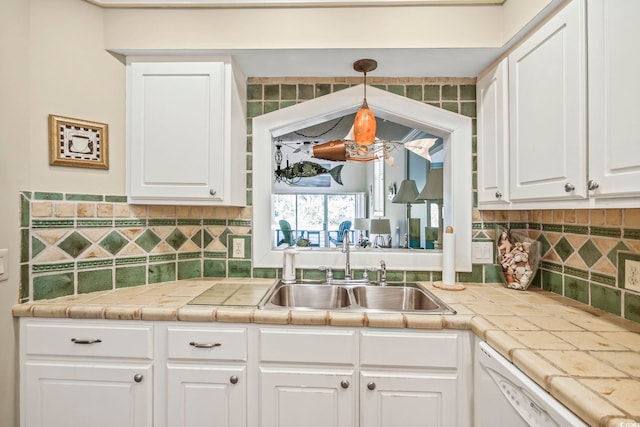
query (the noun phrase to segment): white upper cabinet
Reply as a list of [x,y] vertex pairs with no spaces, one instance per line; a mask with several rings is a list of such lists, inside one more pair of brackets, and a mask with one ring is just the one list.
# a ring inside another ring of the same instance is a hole
[[509,126],[508,95],[508,59],[506,58],[477,81],[476,88],[476,95],[478,106],[477,122],[478,154],[478,204],[493,203],[503,204],[509,202],[509,171],[508,164],[509,160],[508,137]]
[[638,100],[640,96],[640,56],[633,53],[633,46],[640,38],[640,2],[636,0],[588,0],[588,31],[589,113],[589,178],[591,185],[590,195],[595,198],[617,196],[623,196],[640,193],[640,121],[638,117]]
[[510,167],[510,197],[512,201],[528,201],[556,199],[578,199],[586,197],[586,126],[585,122],[586,108],[584,0],[574,0],[568,4],[527,39],[509,55]]
[[246,201],[245,177],[246,115],[246,83],[244,77],[237,75],[230,62],[207,60],[178,60],[174,58],[141,58],[132,57],[127,59],[127,194],[130,203],[155,204],[245,205]]

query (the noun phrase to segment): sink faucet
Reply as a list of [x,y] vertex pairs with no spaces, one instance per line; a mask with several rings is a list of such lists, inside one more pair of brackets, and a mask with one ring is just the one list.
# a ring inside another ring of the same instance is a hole
[[347,281],[352,278],[352,275],[350,261],[350,247],[349,230],[345,230],[343,235],[342,252],[345,253],[345,273],[344,277]]

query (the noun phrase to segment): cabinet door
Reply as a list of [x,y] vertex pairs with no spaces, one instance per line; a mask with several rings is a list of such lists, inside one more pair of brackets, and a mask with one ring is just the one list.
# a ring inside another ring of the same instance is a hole
[[357,390],[353,370],[297,370],[281,368],[260,368],[261,391],[260,409],[261,427],[355,427],[356,419],[355,409],[356,405],[355,398]]
[[150,365],[132,366],[134,365],[68,364],[49,362],[27,362],[25,368],[25,388],[22,405],[24,409],[25,427],[152,427],[152,369]]
[[585,53],[584,0],[573,0],[509,55],[510,165],[510,200],[573,199],[586,197],[586,177],[585,70],[586,66]]
[[459,409],[456,403],[456,375],[445,375],[431,374],[387,372],[362,372],[360,383],[361,402],[360,415],[360,425],[370,427],[422,427],[426,426],[435,427],[448,427],[460,425],[457,415]]
[[219,62],[142,62],[129,64],[128,110],[128,155],[127,159],[128,183],[128,196],[140,202],[147,199],[184,200],[208,199],[221,202],[225,197],[222,185],[226,166],[225,148],[224,109],[225,105],[224,80],[225,63]]
[[242,366],[168,366],[168,401],[167,405],[168,417],[168,425],[174,427],[246,427],[247,410],[246,401],[247,380],[246,367]]
[[640,96],[640,56],[630,53],[630,41],[640,39],[640,3],[636,0],[618,0],[614,1],[590,0],[588,4],[588,64],[589,86],[589,178],[599,186],[590,192],[592,197],[622,196],[640,193],[640,144],[637,138],[640,134],[637,101]]
[[478,109],[477,133],[478,153],[478,204],[489,203],[505,203],[509,201],[508,177],[509,172],[508,127],[509,116],[508,105],[508,59],[504,58],[494,69],[477,81],[476,85]]

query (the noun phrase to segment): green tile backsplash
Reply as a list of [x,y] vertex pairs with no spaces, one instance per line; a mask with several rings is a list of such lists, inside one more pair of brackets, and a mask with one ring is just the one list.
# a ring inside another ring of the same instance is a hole
[[[25,191],[21,193],[21,302],[103,290],[200,277],[246,277],[277,278],[281,269],[252,268],[251,239],[251,208],[221,208],[178,206],[129,206],[124,195],[75,194]],[[623,279],[618,270],[620,259],[640,257],[640,209],[612,209],[532,211],[478,211],[476,194],[475,78],[372,78],[370,83],[376,87],[471,117],[473,121],[474,208],[472,229],[474,241],[493,241],[495,225],[507,225],[527,233],[542,244],[543,260],[534,285],[640,323],[640,294],[623,288]],[[360,78],[287,78],[250,78],[247,87],[247,205],[252,206],[252,127],[251,118],[362,83]],[[459,281],[498,283],[500,278],[497,265],[474,265],[472,272],[458,274]],[[391,270],[389,280],[441,280],[441,272]],[[244,239],[245,252],[241,258],[233,258],[231,242],[235,238]],[[320,271],[297,271],[297,277],[317,278]]]

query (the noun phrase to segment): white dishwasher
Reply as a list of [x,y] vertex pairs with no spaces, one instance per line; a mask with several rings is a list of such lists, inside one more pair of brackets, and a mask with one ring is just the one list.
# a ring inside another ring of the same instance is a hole
[[587,425],[505,358],[485,342],[478,340],[475,351],[474,409],[475,427],[575,427]]

